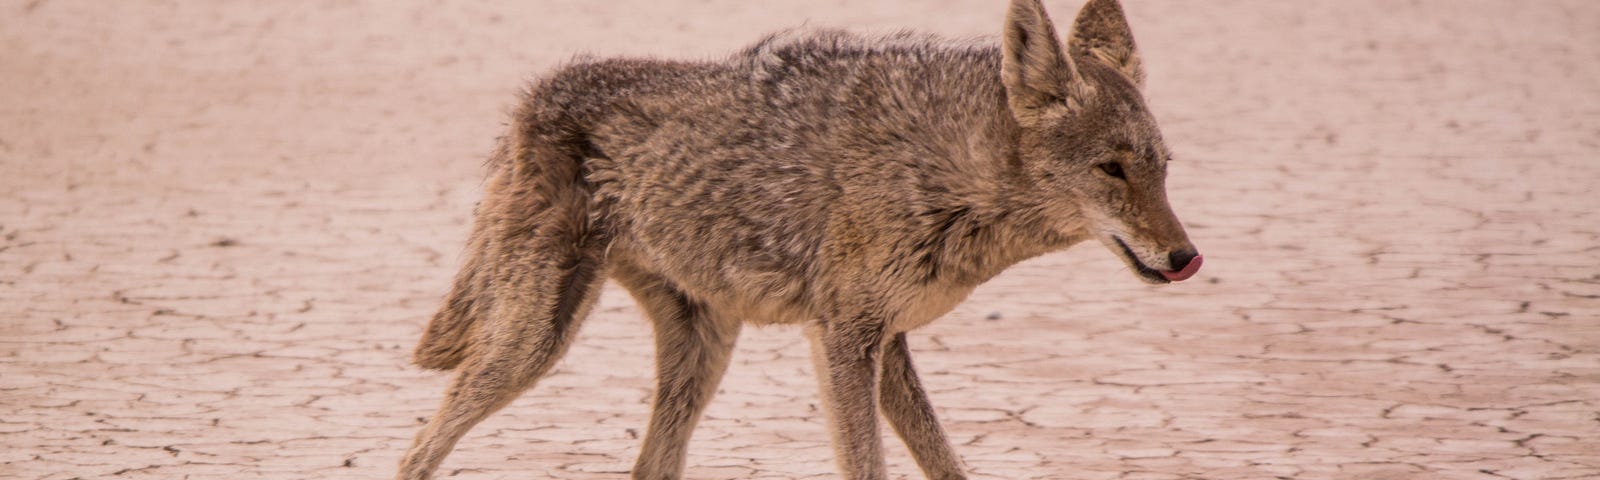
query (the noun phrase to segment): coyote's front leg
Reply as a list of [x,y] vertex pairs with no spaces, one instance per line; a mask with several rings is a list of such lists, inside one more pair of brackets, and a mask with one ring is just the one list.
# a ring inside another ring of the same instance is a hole
[[907,446],[919,466],[930,480],[962,480],[966,478],[959,458],[952,449],[942,428],[913,368],[905,335],[903,331],[894,335],[884,342],[882,369],[880,406],[889,423]]
[[812,355],[832,436],[836,459],[844,480],[884,480],[886,470],[877,418],[878,386],[884,335],[884,322],[856,317],[845,321],[828,321],[808,327],[807,334],[812,344]]

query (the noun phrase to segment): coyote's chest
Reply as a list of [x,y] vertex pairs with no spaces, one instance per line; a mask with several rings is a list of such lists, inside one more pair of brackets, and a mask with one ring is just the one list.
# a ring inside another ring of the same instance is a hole
[[913,290],[905,299],[899,315],[889,321],[888,330],[893,333],[909,331],[923,326],[945,315],[966,299],[975,288],[975,285],[966,286],[960,285],[938,285],[924,287]]

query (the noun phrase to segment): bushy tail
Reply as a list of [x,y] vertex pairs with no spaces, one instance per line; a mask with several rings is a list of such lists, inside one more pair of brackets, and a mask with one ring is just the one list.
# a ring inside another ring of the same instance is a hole
[[486,236],[484,232],[486,220],[480,207],[477,212],[464,263],[456,276],[450,292],[430,322],[414,352],[413,362],[424,368],[446,370],[452,369],[470,354],[471,342],[476,321],[489,312],[492,300],[488,268],[485,261]]
[[[497,209],[481,204],[474,211],[474,220],[463,264],[455,277],[451,290],[427,327],[414,352],[413,361],[423,368],[445,370],[452,369],[471,354],[472,340],[478,319],[486,316],[492,307],[491,279],[493,266],[490,261],[488,230],[494,221],[489,214]],[[490,167],[496,170],[504,168],[507,163],[492,157]],[[490,175],[490,182],[504,182],[508,177],[496,173]],[[496,158],[504,154],[505,148],[496,151]],[[490,185],[490,190],[504,185]]]
[[[564,263],[595,255],[594,246],[604,242],[590,224],[591,186],[584,177],[583,161],[596,155],[582,132],[568,116],[542,108],[530,98],[515,116],[512,126],[489,161],[490,174],[483,201],[475,208],[474,223],[463,265],[455,278],[452,289],[429,324],[412,358],[419,367],[449,370],[475,355],[479,330],[494,307],[496,282],[509,281],[496,271],[526,257]],[[546,237],[548,252],[527,251],[530,246],[520,239],[500,237],[532,235]]]
[[414,353],[413,361],[419,366],[428,369],[449,370],[454,368],[470,355],[470,338],[473,334],[473,327],[479,315],[474,312],[456,310],[450,305],[462,301],[461,293],[452,293],[446,307],[442,308],[434,317]]

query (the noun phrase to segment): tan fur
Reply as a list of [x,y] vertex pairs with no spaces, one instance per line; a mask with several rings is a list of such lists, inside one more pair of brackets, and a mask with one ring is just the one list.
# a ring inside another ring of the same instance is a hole
[[929,478],[964,479],[962,463],[948,443],[913,369],[905,333],[948,312],[978,285],[1019,261],[1090,239],[1101,241],[1149,283],[1166,283],[1161,271],[1181,270],[1195,252],[1165,200],[1164,181],[1168,153],[1139,92],[1143,71],[1120,7],[1114,0],[1090,0],[1064,49],[1039,0],[1013,0],[998,47],[911,34],[863,37],[837,31],[796,31],[774,35],[723,61],[589,60],[568,65],[532,85],[489,165],[492,173],[476,216],[463,268],[415,352],[418,365],[460,372],[403,460],[397,479],[427,479],[468,429],[527,389],[561,357],[608,276],[630,291],[651,320],[656,333],[658,386],[650,425],[633,476],[639,479],[681,479],[690,435],[726,368],[742,322],[803,324],[810,340],[840,469],[850,479],[884,479],[880,410]]

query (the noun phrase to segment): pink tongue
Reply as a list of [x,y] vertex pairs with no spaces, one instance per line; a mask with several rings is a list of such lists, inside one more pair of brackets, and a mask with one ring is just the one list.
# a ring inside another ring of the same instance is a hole
[[1193,276],[1201,268],[1203,261],[1203,256],[1197,254],[1182,270],[1173,272],[1167,271],[1159,271],[1168,281],[1176,282],[1185,280]]

